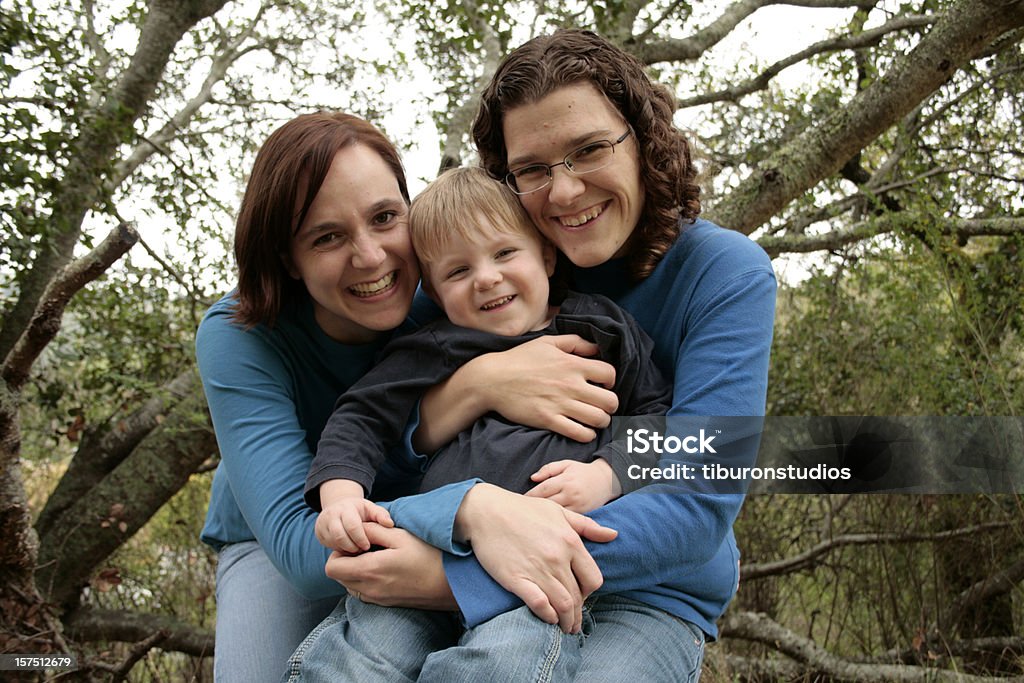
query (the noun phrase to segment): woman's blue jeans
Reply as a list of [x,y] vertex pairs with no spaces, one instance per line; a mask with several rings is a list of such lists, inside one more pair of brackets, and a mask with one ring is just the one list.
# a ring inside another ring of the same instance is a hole
[[214,674],[216,683],[280,681],[287,665],[288,658],[305,637],[328,615],[338,602],[336,597],[312,602],[298,594],[272,564],[257,542],[251,541],[227,545],[219,552],[216,582],[217,617]]

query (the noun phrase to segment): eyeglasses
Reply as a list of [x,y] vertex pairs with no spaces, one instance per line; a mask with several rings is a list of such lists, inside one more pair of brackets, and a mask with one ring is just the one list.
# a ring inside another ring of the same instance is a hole
[[549,185],[552,181],[552,168],[563,164],[566,169],[576,175],[582,175],[602,169],[611,163],[615,147],[626,139],[632,133],[631,129],[627,129],[616,141],[602,140],[589,143],[567,154],[562,162],[550,165],[537,163],[512,170],[505,176],[504,181],[515,194],[523,195],[535,192]]

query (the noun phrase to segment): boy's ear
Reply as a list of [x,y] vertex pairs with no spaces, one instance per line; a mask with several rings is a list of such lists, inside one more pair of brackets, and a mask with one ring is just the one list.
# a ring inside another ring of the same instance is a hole
[[542,238],[542,256],[548,278],[552,277],[554,273],[557,260],[557,252],[555,247],[550,241],[545,238]]

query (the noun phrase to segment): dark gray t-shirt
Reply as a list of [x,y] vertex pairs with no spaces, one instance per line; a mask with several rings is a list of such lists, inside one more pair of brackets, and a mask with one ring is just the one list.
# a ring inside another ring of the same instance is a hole
[[[665,415],[671,403],[672,387],[651,360],[653,343],[629,314],[604,296],[569,293],[547,329],[510,338],[457,326],[442,319],[390,342],[382,352],[379,363],[339,398],[322,434],[306,483],[305,498],[310,507],[320,510],[318,487],[330,479],[349,479],[360,483],[368,493],[390,449],[399,443],[411,414],[425,391],[451,376],[461,365],[482,354],[503,351],[544,335],[576,334],[600,347],[598,358],[616,367],[615,392],[619,399],[618,415]],[[584,444],[549,431],[511,423],[496,413],[488,413],[424,460],[421,492],[475,477],[521,494],[533,486],[530,476],[546,463],[568,459],[587,463],[600,456],[608,461],[626,494],[639,485],[625,474],[629,464],[655,465],[656,455],[649,462],[629,453],[617,442],[611,442],[611,429],[600,430],[596,441]]]

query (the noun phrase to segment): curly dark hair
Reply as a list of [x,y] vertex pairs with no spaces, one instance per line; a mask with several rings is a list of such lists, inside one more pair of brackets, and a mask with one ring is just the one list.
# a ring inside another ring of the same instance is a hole
[[644,189],[644,209],[627,246],[629,272],[637,280],[647,277],[678,237],[680,219],[692,222],[701,211],[700,194],[689,143],[684,134],[672,124],[676,100],[666,87],[651,80],[640,61],[590,30],[561,29],[551,34],[532,39],[514,50],[506,57],[483,92],[472,132],[482,163],[490,175],[499,179],[507,175],[507,154],[503,132],[503,114],[514,107],[536,103],[554,90],[579,83],[591,82],[616,108],[633,130],[638,146],[641,178]]

